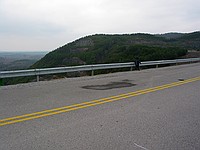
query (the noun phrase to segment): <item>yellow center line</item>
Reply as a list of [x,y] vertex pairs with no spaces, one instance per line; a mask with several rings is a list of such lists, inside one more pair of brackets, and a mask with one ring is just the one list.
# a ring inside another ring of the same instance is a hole
[[[80,106],[88,104],[96,103],[101,101],[105,101],[111,99],[118,98],[134,94],[140,93],[144,91],[148,91],[154,89],[160,88],[161,87],[168,86],[168,85],[167,83],[166,85],[154,87],[155,88],[150,88],[142,90],[137,91],[124,94],[119,95],[106,98],[98,99],[99,100],[94,100],[87,102],[85,102],[81,103],[68,106],[66,106],[58,108],[47,110],[33,113],[29,114],[21,115],[22,116],[17,116],[10,118],[8,118],[0,120],[0,122],[3,122],[13,120],[22,118],[26,117],[35,116],[33,115],[38,115],[46,113],[50,113],[55,111],[59,111],[65,109],[67,109]],[[176,82],[174,83],[173,84],[177,84]],[[172,84],[168,84],[170,85],[172,85]]]
[[118,95],[100,99],[96,100],[94,100],[77,104],[66,106],[58,108],[51,109],[33,113],[23,115],[19,116],[11,117],[12,118],[7,118],[0,120],[0,126],[8,125],[9,124],[13,124],[19,122],[28,121],[26,120],[31,120],[44,117],[58,114],[71,111],[85,108],[102,104],[115,101],[124,99],[140,95],[165,89],[181,85],[192,82],[200,80],[200,77],[195,77],[197,78],[193,78],[183,81],[175,82],[168,84],[163,85],[145,89],[132,92]]
[[[22,118],[26,117],[35,116],[33,115],[38,115],[46,113],[48,113],[61,110],[71,108],[80,106],[88,104],[90,104],[98,102],[107,100],[111,99],[125,96],[130,95],[137,93],[144,92],[142,91],[147,91],[153,89],[155,89],[155,87],[154,88],[150,88],[146,89],[133,92],[123,94],[119,95],[106,98],[98,99],[99,100],[94,100],[87,102],[85,102],[81,103],[68,106],[66,106],[58,108],[47,110],[33,113],[29,114],[21,115],[22,116],[17,116],[10,118],[8,118],[0,120],[0,122],[3,122],[13,120]],[[157,87],[156,88],[157,88],[161,87],[159,86]],[[166,86],[168,85],[163,85]]]

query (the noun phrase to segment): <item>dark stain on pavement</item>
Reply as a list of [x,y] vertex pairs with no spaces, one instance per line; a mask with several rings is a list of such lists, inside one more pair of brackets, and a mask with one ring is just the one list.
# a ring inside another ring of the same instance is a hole
[[93,85],[83,86],[82,88],[86,89],[99,90],[108,90],[118,88],[122,88],[135,86],[137,84],[133,84],[131,83],[127,81],[129,80],[122,80],[124,81],[116,82],[111,82],[107,84],[101,85]]
[[186,79],[181,78],[177,79],[180,81],[184,81]]

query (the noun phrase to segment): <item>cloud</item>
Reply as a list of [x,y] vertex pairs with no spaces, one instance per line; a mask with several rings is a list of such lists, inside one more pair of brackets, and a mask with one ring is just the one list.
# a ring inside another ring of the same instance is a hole
[[[71,41],[82,36],[85,36],[89,34],[104,33],[132,33],[137,32],[160,33],[173,31],[188,32],[198,30],[200,25],[200,8],[199,10],[200,0],[150,0],[105,0],[75,0],[71,1],[61,0],[36,0],[32,1],[22,0],[0,0],[0,19],[4,21],[0,23],[0,38],[7,38],[9,43],[9,36],[21,37],[31,39],[27,41],[35,49],[40,49],[41,43],[40,46],[33,45],[30,41],[36,37],[44,40],[43,47],[46,45],[46,49],[53,49],[58,43]],[[50,46],[46,41],[50,41],[55,44]],[[21,47],[25,48],[22,43]],[[19,49],[19,46],[15,47]],[[8,47],[10,50],[12,47]],[[57,45],[58,47],[62,45]],[[26,49],[28,49],[27,45]]]

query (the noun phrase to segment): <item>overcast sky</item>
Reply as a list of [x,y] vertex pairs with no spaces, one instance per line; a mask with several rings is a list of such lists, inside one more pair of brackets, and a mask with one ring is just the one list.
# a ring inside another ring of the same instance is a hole
[[140,32],[145,33],[153,33],[180,32],[191,32],[199,30],[200,24],[200,0],[0,0],[0,51],[14,51],[18,50],[23,51],[51,51],[67,43],[84,36],[103,33],[108,34],[113,34],[136,33]]

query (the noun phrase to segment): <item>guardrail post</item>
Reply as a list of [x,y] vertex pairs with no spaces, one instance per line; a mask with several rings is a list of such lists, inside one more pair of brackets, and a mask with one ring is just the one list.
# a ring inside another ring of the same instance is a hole
[[134,71],[133,70],[135,67],[134,62],[131,66],[130,71]]
[[3,86],[3,78],[0,78],[0,86]]
[[131,65],[130,71],[133,71],[133,67],[135,66]]
[[39,82],[39,75],[37,75],[37,82]]
[[156,68],[158,68],[159,67],[157,63]]
[[91,71],[91,76],[94,76],[94,72],[93,65],[91,67],[92,73]]
[[39,77],[39,69],[35,69],[36,79],[36,80],[38,83],[40,78]]

